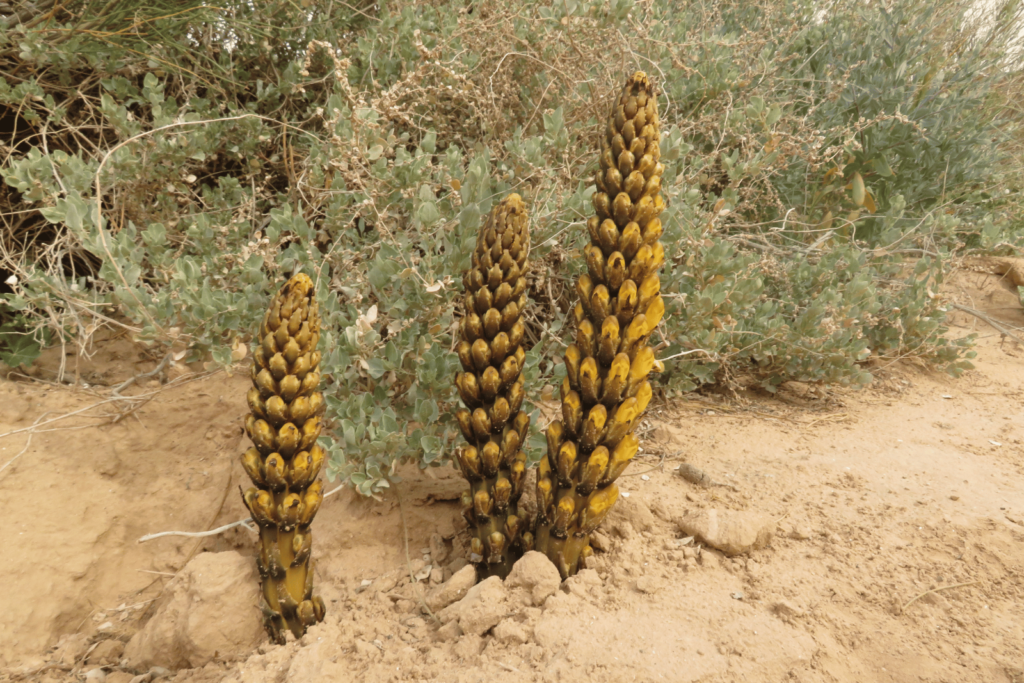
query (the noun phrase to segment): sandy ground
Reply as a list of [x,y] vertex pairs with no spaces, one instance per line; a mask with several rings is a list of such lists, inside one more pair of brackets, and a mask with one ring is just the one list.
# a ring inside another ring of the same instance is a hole
[[[540,605],[512,609],[502,632],[446,638],[415,600],[422,584],[409,582],[405,548],[408,537],[414,571],[431,559],[437,581],[458,568],[462,543],[455,501],[462,484],[448,467],[428,475],[407,468],[395,494],[378,503],[343,491],[326,501],[315,523],[318,590],[328,602],[328,618],[301,640],[281,647],[258,643],[196,669],[181,669],[162,679],[194,683],[218,681],[590,681],[864,681],[1024,682],[1024,350],[973,318],[957,313],[953,334],[979,332],[977,368],[958,380],[904,363],[878,369],[879,381],[857,393],[790,384],[777,396],[693,397],[652,412],[644,431],[644,453],[620,482],[628,494],[607,523],[594,568]],[[244,376],[155,377],[123,392],[149,400],[107,402],[112,386],[155,365],[124,340],[112,340],[77,367],[91,390],[48,383],[60,354],[49,350],[33,381],[15,378],[0,382],[0,468],[0,505],[0,680],[81,681],[101,651],[108,654],[107,682],[128,683],[136,672],[117,661],[121,646],[145,623],[165,586],[195,552],[250,551],[254,536],[242,527],[208,539],[169,537],[138,544],[138,537],[155,531],[209,529],[247,516],[236,492],[244,476],[236,457],[243,451]],[[753,511],[770,520],[775,537],[768,547],[734,559],[684,540],[675,522],[688,511]],[[1016,298],[996,277],[967,273],[956,278],[952,296],[1021,329],[1024,315]],[[697,488],[673,472],[685,460],[732,487]],[[94,405],[77,416],[47,421]]]

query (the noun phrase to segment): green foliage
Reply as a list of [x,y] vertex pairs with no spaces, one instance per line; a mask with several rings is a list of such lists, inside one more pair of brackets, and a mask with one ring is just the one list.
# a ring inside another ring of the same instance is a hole
[[[998,112],[985,106],[995,81],[987,72],[998,71],[1002,57],[985,40],[970,40],[964,16],[949,13],[951,8],[941,3],[906,2],[897,4],[888,12],[862,5],[822,27],[809,28],[792,51],[808,64],[793,75],[804,78],[806,96],[793,107],[792,116],[810,116],[814,126],[826,130],[843,121],[849,125],[844,138],[833,134],[824,142],[842,148],[842,156],[834,161],[835,174],[827,181],[823,179],[802,212],[813,220],[831,212],[860,210],[867,215],[855,222],[856,234],[872,245],[888,245],[899,239],[924,210],[957,206],[960,221],[978,221],[986,212],[967,198],[990,185],[992,170],[998,167],[1001,154],[991,138],[1000,135],[992,123]],[[793,206],[806,192],[806,176],[792,173],[778,185]],[[903,198],[913,217],[886,225],[884,217],[897,197]],[[851,184],[858,173],[870,197],[866,211],[864,201],[856,202]],[[813,81],[839,80],[818,103]]]
[[[810,0],[680,3],[615,1],[360,4],[280,1],[210,5],[118,3],[117,13],[96,14],[96,2],[50,3],[48,14],[9,20],[0,35],[0,117],[10,129],[0,150],[0,220],[5,221],[0,270],[18,277],[5,299],[13,314],[0,329],[0,361],[29,363],[48,333],[85,344],[99,325],[122,325],[142,344],[186,344],[192,357],[229,365],[239,342],[248,342],[277,284],[298,269],[313,275],[322,310],[330,476],[344,477],[367,496],[381,493],[403,459],[438,467],[455,443],[452,334],[461,282],[482,217],[509,191],[524,195],[534,224],[526,383],[535,400],[544,384],[559,386],[566,327],[594,184],[597,134],[626,71],[646,69],[661,86],[666,245],[663,389],[672,392],[749,379],[770,391],[788,378],[853,386],[870,382],[873,361],[917,357],[956,374],[970,367],[969,339],[948,339],[941,288],[950,256],[980,249],[1012,254],[1022,246],[1021,70],[1006,58],[1021,25],[1019,4],[1010,3],[987,29],[971,23],[968,2],[909,0],[890,9],[843,0],[822,13]],[[538,457],[542,436],[534,434],[530,456]]]
[[27,367],[37,359],[42,349],[43,343],[35,339],[33,335],[25,330],[25,320],[19,315],[14,320],[0,324],[0,361],[12,368]]

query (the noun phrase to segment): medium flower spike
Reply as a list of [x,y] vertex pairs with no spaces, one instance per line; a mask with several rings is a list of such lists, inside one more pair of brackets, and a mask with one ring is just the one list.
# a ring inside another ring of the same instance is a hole
[[529,416],[521,410],[525,396],[521,374],[525,360],[523,312],[527,302],[526,281],[529,240],[527,209],[519,195],[512,193],[493,209],[480,231],[471,266],[464,278],[463,311],[456,350],[463,369],[454,380],[464,406],[456,412],[457,423],[468,444],[457,451],[454,463],[470,484],[462,496],[463,514],[469,524],[471,536],[470,561],[478,566],[481,576],[506,576],[522,553],[532,547],[532,534],[528,531],[517,507],[525,484],[526,456],[522,449],[529,432]]

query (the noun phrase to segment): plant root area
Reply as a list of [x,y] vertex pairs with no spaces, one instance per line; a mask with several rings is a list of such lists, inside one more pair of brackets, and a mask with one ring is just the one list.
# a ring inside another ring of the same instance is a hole
[[[272,646],[258,628],[253,531],[241,526],[202,539],[171,535],[139,543],[138,538],[158,531],[206,531],[247,517],[237,489],[248,484],[238,458],[247,445],[242,429],[247,377],[176,365],[121,390],[131,401],[107,401],[117,385],[158,365],[123,337],[97,341],[88,358],[50,348],[26,377],[7,372],[0,386],[0,538],[0,681],[39,681],[312,683],[317,681],[410,682],[636,681],[1023,682],[1024,660],[1024,349],[978,318],[958,310],[951,312],[951,335],[978,333],[976,367],[957,380],[905,360],[875,363],[876,381],[859,392],[788,382],[774,395],[740,387],[727,395],[695,394],[654,406],[639,428],[643,450],[620,481],[624,495],[596,537],[591,566],[562,585],[517,587],[495,580],[449,608],[439,596],[465,566],[465,542],[457,498],[464,484],[449,466],[422,472],[410,465],[379,502],[342,490],[326,500],[313,526],[316,590],[327,601],[327,618],[300,639]],[[1020,331],[1024,316],[1014,291],[997,275],[961,271],[952,279],[946,296]],[[708,516],[756,525],[760,540],[742,553],[728,556],[683,522]],[[172,593],[179,610],[174,647],[157,652],[168,664],[138,658],[140,636],[153,620],[169,616]],[[214,611],[219,586],[236,586],[243,595],[230,610]],[[233,567],[246,576],[201,576],[201,567]]]

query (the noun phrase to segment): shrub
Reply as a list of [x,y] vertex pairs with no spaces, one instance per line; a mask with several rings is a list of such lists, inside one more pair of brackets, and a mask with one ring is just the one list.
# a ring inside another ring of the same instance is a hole
[[379,494],[404,458],[439,466],[455,444],[453,327],[458,275],[467,266],[478,226],[497,198],[513,191],[523,196],[533,220],[525,383],[534,400],[542,383],[558,384],[566,314],[575,302],[571,283],[580,270],[604,103],[628,72],[642,68],[662,87],[666,322],[654,335],[667,366],[660,388],[671,393],[748,376],[769,390],[788,379],[857,385],[870,381],[868,359],[916,357],[956,374],[969,366],[969,341],[947,339],[940,286],[951,256],[982,249],[1012,252],[1021,248],[1020,65],[1009,60],[1021,25],[1019,3],[1009,3],[985,26],[962,0],[907,0],[887,8],[840,0],[821,10],[809,0],[707,3],[562,2],[341,5],[314,1],[133,6],[129,2],[97,24],[96,2],[42,2],[36,14],[0,18],[0,88],[2,261],[5,307],[0,313],[0,360],[25,364],[42,343],[86,344],[99,325],[118,325],[159,354],[175,343],[227,367],[250,338],[276,284],[298,270],[313,276],[321,306],[331,476],[347,477],[363,494]]

